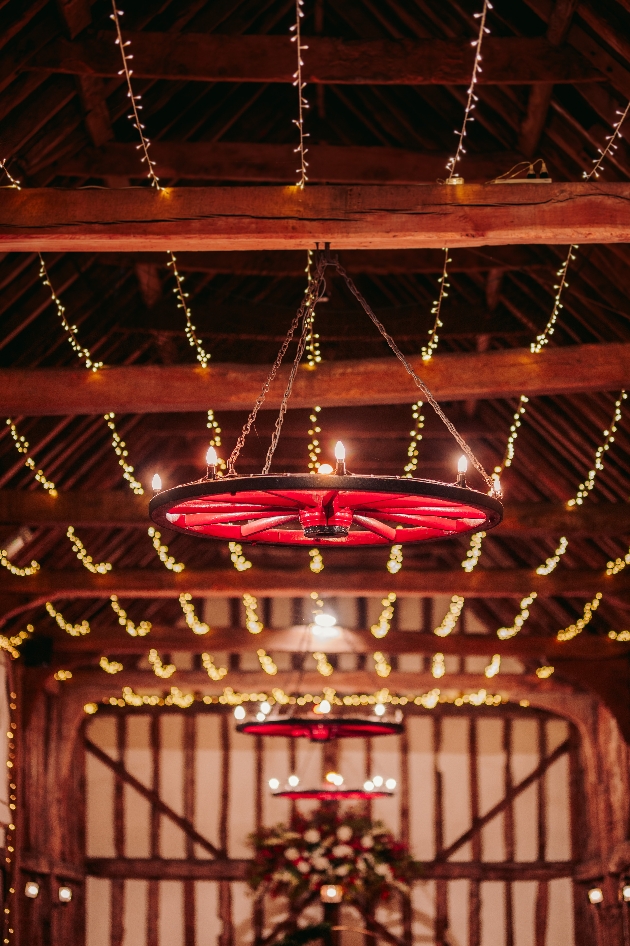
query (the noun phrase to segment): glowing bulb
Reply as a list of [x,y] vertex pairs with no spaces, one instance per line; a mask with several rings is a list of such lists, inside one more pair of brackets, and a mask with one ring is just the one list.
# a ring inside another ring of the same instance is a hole
[[162,488],[162,483],[160,475],[156,472],[153,476],[151,484],[153,491],[160,491]]
[[363,786],[364,790],[370,792],[374,790],[374,784],[371,780],[367,780],[364,784]]
[[333,467],[329,464],[325,463],[320,465],[317,472],[321,474],[327,475],[333,473]]
[[336,897],[337,896],[337,892],[336,887],[332,886],[326,888],[326,894],[328,898],[332,899]]
[[377,716],[383,716],[385,713],[386,709],[384,705],[385,704],[377,704],[374,711]]
[[325,777],[326,781],[332,784],[338,784],[337,780],[341,777],[335,772],[330,770]]
[[275,790],[274,791],[278,789],[280,784],[278,779],[274,778],[271,778],[268,783],[270,788],[270,789]]
[[589,889],[588,894],[588,898],[591,904],[598,904],[602,902],[604,898],[601,888],[597,887]]
[[494,491],[497,495],[501,495],[502,491],[501,483],[498,474],[494,473],[492,477]]
[[234,710],[234,716],[237,720],[241,720],[245,718],[246,714],[244,707],[239,705]]
[[218,462],[217,452],[214,446],[209,446],[206,455],[206,461],[207,465],[212,466],[216,466]]
[[625,902],[626,902],[630,901],[630,884],[624,884],[623,888],[622,889],[622,895]]
[[67,886],[60,886],[58,890],[58,898],[60,902],[65,903],[69,903],[72,899],[72,889]]
[[337,441],[334,451],[335,459],[338,460],[345,460],[345,456],[346,454],[344,445],[341,441]]
[[459,474],[466,474],[468,467],[468,461],[466,456],[462,455],[459,459],[457,469]]
[[290,775],[288,778],[288,782],[289,786],[293,787],[293,788],[298,786],[299,782],[299,777],[295,775]]
[[331,709],[331,704],[326,698],[319,703],[318,708],[318,712],[324,714],[329,713]]
[[267,701],[263,701],[260,705],[260,711],[265,714],[269,713],[271,709],[271,704]]
[[265,721],[266,717],[264,713],[259,711],[256,715],[256,717],[257,721],[261,722]]
[[34,881],[28,881],[25,885],[24,893],[27,898],[34,899],[38,897],[39,891],[39,884]]
[[382,777],[377,775],[378,776],[374,776],[372,780],[375,787],[379,788],[383,785],[383,781],[384,781]]
[[321,627],[333,627],[336,623],[336,619],[334,615],[323,612],[320,612],[314,615],[314,623]]
[[343,776],[339,774],[337,774],[335,778],[334,783],[337,787],[339,787],[343,784],[344,780]]
[[391,778],[386,780],[385,785],[386,788],[391,791],[395,789],[397,784],[395,779]]

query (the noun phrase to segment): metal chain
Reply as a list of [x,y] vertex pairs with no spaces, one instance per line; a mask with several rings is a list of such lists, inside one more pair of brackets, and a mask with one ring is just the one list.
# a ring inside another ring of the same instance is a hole
[[[319,289],[323,281],[323,275],[326,265],[321,257],[318,261],[314,275],[309,286],[309,291],[303,299],[277,355],[274,363],[240,435],[227,463],[227,475],[236,475],[235,464],[242,448],[260,409],[267,395],[298,325],[305,315],[311,312],[319,298]],[[283,406],[288,396],[285,391]],[[266,468],[271,461],[268,455]]]
[[327,265],[333,265],[345,281],[348,287],[395,354],[445,425],[469,460],[484,479],[491,492],[495,494],[495,484],[464,439],[444,413],[428,388],[415,372],[392,338],[372,310],[336,257],[332,257],[327,261]]

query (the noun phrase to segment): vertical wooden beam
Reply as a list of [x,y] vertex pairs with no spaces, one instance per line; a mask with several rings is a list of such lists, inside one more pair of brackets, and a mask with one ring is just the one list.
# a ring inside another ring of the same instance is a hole
[[[196,715],[184,714],[184,747],[184,780],[183,791],[184,817],[194,824],[195,818],[195,799],[196,795],[195,772],[196,726]],[[195,885],[193,880],[185,880],[184,885],[184,946],[195,946]],[[195,857],[194,844],[191,838],[186,834],[185,842],[186,858],[191,859]]]
[[[230,736],[228,718],[226,714],[222,714],[220,718],[221,764],[221,800],[219,834],[219,842],[221,850],[227,852],[228,848],[228,830],[230,791]],[[221,930],[218,940],[219,946],[233,946],[234,938],[231,886],[229,881],[219,881],[219,917],[221,924]]]
[[[439,767],[439,755],[441,751],[442,737],[442,720],[440,715],[432,716],[433,724],[434,783],[435,811],[434,815],[435,833],[435,849],[436,856],[442,852],[444,845],[443,797],[442,774]],[[436,889],[435,936],[437,946],[445,946],[448,942],[448,935],[447,880],[436,880]]]
[[[259,830],[262,826],[263,818],[263,783],[264,761],[264,740],[258,734],[255,738],[255,829]],[[264,904],[262,898],[256,898],[254,902],[253,910],[254,944],[261,943],[264,927]],[[267,597],[266,602],[271,602]]]
[[[148,883],[147,914],[147,946],[158,946],[159,882],[151,879]],[[160,716],[154,713],[151,717],[150,726],[150,746],[151,752],[152,790],[159,795],[160,791]],[[160,857],[160,832],[161,820],[159,812],[152,805],[150,816],[150,849],[151,857]]]
[[[400,832],[401,838],[405,843],[409,843],[410,829],[410,795],[409,772],[409,741],[406,728],[399,738],[400,756],[400,775],[401,779],[400,790]],[[403,939],[406,946],[412,946],[412,907],[410,894],[402,894]]]
[[[111,946],[122,946],[124,931],[123,921],[124,901],[124,879],[113,879],[112,884],[110,940]],[[124,839],[125,833],[124,810],[124,785],[120,779],[114,779],[114,844],[116,857],[125,857],[125,846]],[[125,760],[126,734],[126,715],[121,714],[115,717],[116,723],[116,736],[117,758],[123,765]]]
[[[479,815],[478,747],[477,721],[472,715],[469,719],[469,738],[468,742],[471,824],[474,824]],[[469,890],[469,946],[480,946],[481,931],[480,926],[480,882],[476,880],[471,880]],[[471,839],[472,855],[472,860],[479,862],[481,858],[481,832],[476,832]]]
[[[543,862],[546,858],[547,818],[546,799],[546,778],[544,773],[537,782],[537,859]],[[541,762],[547,757],[547,742],[546,723],[544,719],[539,719],[538,724],[538,747],[539,761]]]
[[538,885],[535,910],[535,946],[546,946],[546,940],[548,913],[548,881],[539,881]]
[[[580,742],[577,728],[571,725],[570,733],[571,745],[569,756],[570,804],[571,858],[576,862],[584,857],[584,840],[587,836],[587,827],[584,816],[584,798],[582,787],[584,775],[580,762]],[[588,929],[590,922],[587,916],[587,903],[584,887],[573,881],[572,887],[574,920],[574,933],[576,946],[588,946]],[[621,909],[626,909],[623,903]]]
[[[512,727],[512,720],[508,718],[503,721],[503,747],[505,755],[504,776],[504,790],[506,795],[513,788],[512,763],[513,736]],[[514,811],[513,804],[509,804],[503,812],[505,859],[510,862],[514,860],[515,849],[514,838]],[[514,928],[513,888],[512,882],[505,882],[506,946],[514,946],[514,939],[515,935]]]

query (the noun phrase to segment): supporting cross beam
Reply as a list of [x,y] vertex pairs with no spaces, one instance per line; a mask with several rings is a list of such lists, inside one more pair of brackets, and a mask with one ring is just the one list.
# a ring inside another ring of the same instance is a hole
[[[288,36],[195,34],[190,33],[124,32],[132,44],[134,77],[143,78],[221,82],[293,83],[295,69],[295,49]],[[433,84],[461,85],[469,83],[474,60],[474,51],[468,39],[448,40],[435,39],[409,40],[347,41],[330,37],[308,36],[309,53],[302,72],[303,80],[309,83],[418,85]],[[573,48],[556,48],[543,38],[509,37],[489,37],[484,43],[484,65],[477,81],[486,84],[531,84],[541,82],[568,83],[602,81],[606,78]],[[101,32],[82,41],[71,42],[58,39],[32,57],[25,69],[62,73],[118,77],[120,69],[120,55],[111,32]]]
[[557,184],[426,186],[377,186],[257,187],[153,189],[5,190],[0,198],[0,251],[98,252],[102,251],[287,249],[313,247],[316,241],[341,249],[448,247],[509,244],[590,243],[630,242],[629,184],[596,182]]
[[[197,365],[159,366],[155,365],[108,367],[94,373],[81,368],[0,369],[3,411],[8,415],[99,414],[112,410],[118,413],[154,413],[206,411],[210,404],[215,411],[250,410],[269,372],[269,366],[213,363],[206,370]],[[410,364],[440,401],[583,393],[587,391],[616,391],[630,384],[630,344],[617,343],[549,348],[536,355],[525,348],[436,355],[428,364],[418,355],[409,357]],[[304,368],[298,372],[289,404],[291,408],[331,407],[412,403],[420,392],[402,366],[389,357],[375,359],[324,362],[314,372]],[[277,409],[288,377],[289,368],[280,370],[264,406]]]
[[[128,491],[69,491],[53,497],[42,490],[18,491],[0,490],[0,525],[30,525],[57,524],[61,526],[99,526],[148,528],[148,500],[146,496],[137,496]],[[512,534],[521,536],[566,535],[630,535],[630,503],[600,503],[591,506],[569,507],[561,504],[539,503],[506,504],[504,518],[498,534]]]
[[503,598],[512,597],[519,598],[533,590],[541,597],[591,598],[597,591],[613,597],[626,597],[630,588],[630,575],[625,571],[615,576],[608,576],[605,572],[570,569],[559,570],[548,576],[537,575],[532,569],[478,569],[469,573],[462,570],[417,570],[407,566],[394,576],[381,567],[377,569],[335,569],[328,567],[319,575],[293,568],[288,570],[255,568],[242,575],[231,567],[202,570],[187,569],[180,573],[159,569],[116,569],[104,575],[91,574],[84,569],[62,570],[42,570],[26,578],[3,572],[0,576],[0,594],[25,596],[32,595],[35,601],[43,596],[49,599],[107,597],[112,594],[137,598],[173,598],[184,592],[204,597],[240,595],[245,591],[264,596],[292,597],[318,591],[323,594],[344,595],[385,595],[391,592],[411,597],[458,594],[467,597]]

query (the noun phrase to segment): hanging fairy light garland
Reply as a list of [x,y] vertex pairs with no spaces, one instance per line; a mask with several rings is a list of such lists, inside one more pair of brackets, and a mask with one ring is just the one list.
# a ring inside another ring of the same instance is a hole
[[50,617],[54,619],[59,627],[71,636],[75,637],[84,636],[91,632],[90,624],[87,620],[83,620],[80,624],[73,624],[65,620],[62,614],[55,609],[51,602],[46,602],[45,607]]
[[117,595],[110,595],[110,606],[118,618],[118,623],[125,628],[128,634],[133,637],[144,637],[150,632],[152,625],[150,621],[141,620],[137,625],[129,618],[126,611],[120,604]]
[[294,149],[294,153],[299,154],[300,167],[295,171],[299,176],[297,187],[303,190],[308,179],[307,172],[308,163],[305,158],[308,151],[306,144],[306,138],[310,136],[304,131],[304,113],[309,105],[303,93],[306,84],[302,79],[302,68],[304,64],[302,57],[302,51],[309,48],[301,43],[301,27],[300,22],[304,15],[303,8],[304,0],[296,0],[295,4],[296,18],[296,23],[289,28],[293,35],[290,40],[296,44],[297,68],[293,76],[293,85],[298,89],[298,118],[292,121],[298,127],[299,141],[298,147]]
[[606,137],[607,143],[603,149],[598,148],[599,158],[593,160],[594,166],[590,172],[583,172],[583,178],[587,180],[599,177],[599,171],[602,170],[602,164],[611,151],[617,150],[616,139],[622,137],[620,129],[626,118],[630,110],[630,101],[623,111],[617,110],[616,114],[620,116],[617,122],[613,125],[613,133]]
[[[144,127],[139,114],[142,109],[141,96],[134,94],[131,79],[134,70],[129,65],[134,56],[126,51],[131,45],[130,40],[123,40],[119,19],[125,12],[118,9],[115,0],[112,0],[112,13],[110,17],[114,22],[116,30],[116,44],[120,47],[122,67],[118,74],[125,77],[131,110],[127,116],[137,130],[140,140],[138,150],[142,152],[141,163],[145,163],[147,175],[152,187],[159,191],[163,190],[155,170],[156,162],[151,159],[149,151],[151,142],[145,134]],[[169,259],[167,265],[172,269],[176,284],[173,290],[177,297],[177,306],[183,310],[186,319],[185,330],[186,337],[191,347],[195,349],[198,362],[206,368],[211,356],[205,351],[201,342],[196,333],[196,327],[192,321],[192,315],[188,302],[189,294],[183,290],[184,279],[178,271],[175,254],[171,251],[167,251]]]

